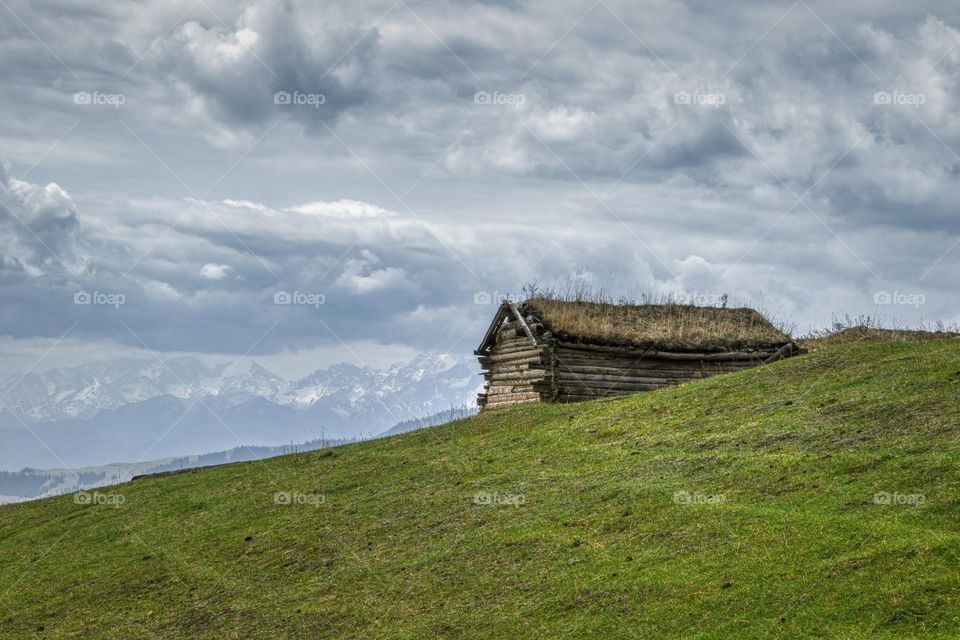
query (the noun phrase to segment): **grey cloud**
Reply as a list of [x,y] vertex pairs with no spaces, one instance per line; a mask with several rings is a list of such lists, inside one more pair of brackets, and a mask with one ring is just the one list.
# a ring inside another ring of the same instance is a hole
[[78,227],[77,209],[69,195],[57,185],[52,183],[45,186],[37,185],[10,175],[10,165],[0,162],[0,250],[0,264],[5,273],[32,277],[75,271],[82,267],[76,248],[76,235]]
[[[320,121],[333,121],[340,112],[363,102],[374,89],[371,72],[377,53],[377,34],[375,29],[365,31],[342,21],[341,12],[332,9],[307,11],[300,3],[286,0],[278,3],[264,2],[247,5],[233,25],[225,26],[215,20],[208,25],[195,21],[187,22],[165,37],[150,56],[153,63],[168,76],[174,89],[181,85],[192,95],[205,99],[219,118],[234,122],[259,122],[285,116],[318,129]],[[296,104],[297,94],[317,96],[315,103]]]
[[[590,3],[378,3],[213,2],[180,18],[178,7],[158,2],[86,13],[78,5],[61,16],[42,5],[11,5],[82,77],[76,81],[17,24],[0,25],[4,56],[1,140],[20,170],[41,158],[27,196],[3,211],[4,297],[12,304],[0,333],[56,336],[78,318],[80,334],[134,343],[119,318],[157,349],[244,352],[276,321],[280,323],[258,346],[264,353],[371,338],[421,347],[455,341],[491,311],[472,302],[474,291],[517,291],[526,281],[584,271],[599,282],[614,278],[630,286],[717,290],[779,308],[806,326],[836,311],[869,312],[877,288],[928,292],[927,308],[894,310],[911,318],[956,318],[957,295],[948,282],[960,249],[948,252],[957,234],[960,72],[956,7],[932,1],[921,6],[808,4],[844,42],[840,42],[800,3],[758,41],[790,4],[751,3],[720,9],[709,3],[607,1],[583,15]],[[78,87],[125,92],[129,105],[118,112],[75,108],[68,99]],[[129,301],[120,310],[72,307],[70,294],[77,289],[123,292]],[[324,293],[322,308],[274,306],[271,295],[277,290]],[[325,94],[322,108],[273,104],[276,91]],[[209,196],[184,193],[160,162],[202,187],[226,175]],[[71,266],[64,272],[10,213],[16,213]],[[924,95],[921,106],[874,103],[880,92]],[[507,104],[476,104],[476,91],[507,96]],[[48,281],[23,287],[26,272],[47,274]],[[723,96],[722,104],[696,104],[696,95]],[[118,120],[123,119],[151,150],[145,149]],[[52,180],[64,189],[47,193],[41,185]],[[80,123],[63,141],[56,138],[78,119]]]
[[[459,269],[420,221],[360,202],[309,203],[282,211],[248,202],[165,202],[131,203],[119,210],[79,225],[73,208],[68,219],[79,243],[98,249],[85,274],[25,290],[14,287],[8,294],[26,308],[19,317],[33,316],[33,322],[7,328],[9,333],[23,338],[39,330],[55,334],[79,320],[79,334],[112,337],[135,347],[141,339],[159,350],[242,352],[263,337],[262,349],[273,351],[358,340],[374,335],[389,340],[414,338],[423,328],[411,327],[406,334],[391,327],[395,314],[452,299],[469,300],[475,287],[452,279]],[[73,294],[79,291],[123,294],[121,307],[74,305]],[[276,305],[273,296],[281,291],[319,297],[321,305]],[[222,278],[204,278],[201,271],[210,264],[221,266]],[[263,338],[272,323],[277,323],[278,330]],[[123,324],[135,329],[136,337],[127,334]],[[40,207],[34,220],[48,214]]]

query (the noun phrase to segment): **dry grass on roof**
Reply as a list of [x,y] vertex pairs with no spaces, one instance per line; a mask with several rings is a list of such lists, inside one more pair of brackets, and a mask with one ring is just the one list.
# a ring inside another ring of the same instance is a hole
[[604,344],[689,352],[707,352],[768,349],[777,348],[791,341],[791,337],[776,327],[758,311],[747,308],[729,308],[705,307],[677,304],[618,304],[590,301],[570,301],[545,297],[537,297],[526,301],[525,305],[557,338],[583,343]]

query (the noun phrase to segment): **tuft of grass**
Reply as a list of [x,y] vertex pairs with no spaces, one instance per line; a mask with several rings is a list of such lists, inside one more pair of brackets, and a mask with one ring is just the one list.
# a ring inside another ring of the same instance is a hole
[[862,315],[855,318],[847,317],[841,318],[835,316],[829,328],[814,332],[797,342],[802,346],[813,351],[861,342],[916,342],[945,339],[960,339],[960,332],[956,326],[947,326],[940,323],[934,326],[922,326],[916,329],[909,329],[901,327],[884,327],[877,318]]
[[960,340],[852,343],[750,370],[629,397],[568,405],[524,405],[404,435],[337,448],[334,457],[313,452],[141,481],[99,490],[113,500],[60,498],[0,507],[0,638],[205,639],[292,638],[801,638],[960,638]]

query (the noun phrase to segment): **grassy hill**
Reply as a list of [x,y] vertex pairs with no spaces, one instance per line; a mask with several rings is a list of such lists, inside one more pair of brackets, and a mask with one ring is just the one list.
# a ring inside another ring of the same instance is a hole
[[960,637],[960,339],[918,343],[867,343],[839,346],[762,368],[628,398],[573,405],[522,407],[401,436],[341,448],[133,482],[108,489],[85,505],[68,496],[0,508],[0,638],[477,638],[557,637],[635,638]]

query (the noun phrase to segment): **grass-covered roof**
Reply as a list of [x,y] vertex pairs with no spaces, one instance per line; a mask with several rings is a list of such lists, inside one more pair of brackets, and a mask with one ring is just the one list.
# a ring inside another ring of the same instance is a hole
[[680,304],[621,304],[593,301],[574,301],[545,297],[534,297],[521,304],[524,314],[531,314],[558,339],[566,341],[687,352],[712,352],[777,348],[791,341],[791,337],[779,329],[758,311],[748,308],[705,307]]

